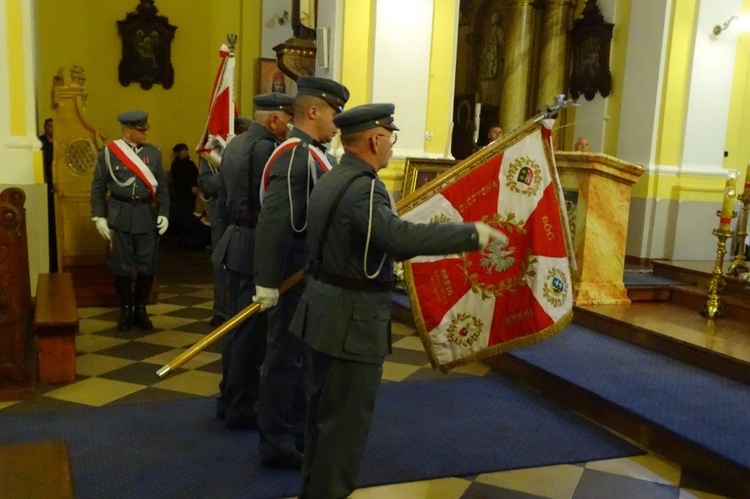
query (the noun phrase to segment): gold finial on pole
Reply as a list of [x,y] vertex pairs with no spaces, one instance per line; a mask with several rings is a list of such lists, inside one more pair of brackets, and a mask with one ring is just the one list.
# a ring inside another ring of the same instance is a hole
[[227,42],[230,52],[234,53],[236,46],[237,41],[239,36],[235,33],[231,33],[227,35]]

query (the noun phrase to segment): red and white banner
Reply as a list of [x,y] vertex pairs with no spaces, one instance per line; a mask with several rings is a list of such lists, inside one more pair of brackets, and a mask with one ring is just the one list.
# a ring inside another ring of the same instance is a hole
[[234,55],[227,46],[223,44],[220,49],[221,63],[213,86],[207,121],[200,142],[196,148],[197,152],[209,153],[212,158],[218,162],[225,146],[234,135],[234,119],[237,115],[233,89],[235,61]]
[[[547,338],[567,325],[572,317],[573,294],[568,254],[567,218],[551,145],[549,122],[532,127],[527,133],[501,147],[490,146],[452,169],[458,171],[447,185],[420,203],[408,205],[410,210],[401,217],[414,222],[466,222],[483,221],[506,234],[510,240],[505,246],[493,239],[483,251],[443,256],[419,257],[405,263],[405,276],[417,327],[433,366],[445,370]],[[423,190],[430,191],[430,183]]]

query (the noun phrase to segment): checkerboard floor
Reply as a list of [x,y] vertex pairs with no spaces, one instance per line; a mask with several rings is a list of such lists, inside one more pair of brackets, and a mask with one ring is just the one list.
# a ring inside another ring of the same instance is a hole
[[[163,248],[158,279],[162,283],[158,304],[147,307],[155,328],[151,331],[117,331],[115,325],[118,313],[115,308],[79,308],[80,332],[76,339],[77,382],[66,385],[39,386],[34,397],[25,401],[0,402],[0,414],[54,410],[151,400],[161,400],[200,396],[216,396],[221,375],[220,340],[162,380],[155,374],[157,369],[174,358],[213,329],[209,324],[212,314],[212,278],[208,251],[186,252]],[[653,453],[637,457],[543,467],[391,485],[357,490],[352,497],[361,499],[400,498],[612,498],[712,498],[723,497],[681,469],[679,465]],[[395,382],[447,376],[432,370],[415,331],[405,324],[393,323],[393,351],[384,366],[384,379]],[[490,369],[478,363],[454,370],[449,376],[483,376]]]

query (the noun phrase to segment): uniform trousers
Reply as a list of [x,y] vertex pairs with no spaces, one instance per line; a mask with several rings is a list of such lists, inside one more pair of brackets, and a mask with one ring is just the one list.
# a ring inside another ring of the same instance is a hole
[[382,365],[346,360],[330,356],[308,347],[309,361],[309,403],[305,439],[305,452],[303,461],[301,499],[330,499],[348,497],[355,488],[361,460],[371,423],[374,406],[382,375]]
[[289,331],[290,323],[301,297],[300,290],[292,289],[281,295],[277,305],[269,310],[266,355],[263,363],[258,416],[260,438],[259,451],[261,460],[270,460],[293,455],[296,450],[302,450],[304,446],[304,430],[307,407],[305,346],[302,340]]
[[135,266],[139,274],[154,275],[159,237],[155,227],[152,231],[135,234],[115,229],[112,244],[112,253],[108,261],[108,265],[114,276],[130,276],[132,267]]
[[[222,352],[222,379],[219,386],[220,394],[217,403],[217,416],[225,418],[228,426],[247,427],[257,424],[257,407],[259,395],[260,369],[264,358],[267,326],[267,317],[265,312],[255,314],[244,321],[225,337]],[[230,315],[233,316],[252,303],[255,287],[252,276],[227,269],[227,278]]]

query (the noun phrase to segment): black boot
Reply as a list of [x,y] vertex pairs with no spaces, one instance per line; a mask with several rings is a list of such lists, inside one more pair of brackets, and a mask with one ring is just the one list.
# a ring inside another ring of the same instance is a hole
[[118,319],[117,328],[118,331],[125,331],[130,330],[133,322],[133,294],[130,276],[115,276],[115,288],[118,296],[120,307],[120,314]]
[[137,327],[143,330],[149,330],[153,329],[153,325],[146,311],[146,306],[153,282],[153,275],[143,274],[139,273],[136,278],[135,289],[135,302],[136,304],[133,313],[133,324]]

